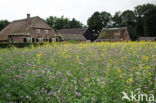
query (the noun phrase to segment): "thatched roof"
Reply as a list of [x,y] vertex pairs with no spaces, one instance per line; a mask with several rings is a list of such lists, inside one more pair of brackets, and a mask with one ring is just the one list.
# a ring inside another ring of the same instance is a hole
[[28,33],[18,33],[14,34],[8,34],[8,36],[30,36],[30,34]]
[[127,34],[127,36],[126,36],[129,41],[130,39],[130,37],[128,33],[127,27],[123,27],[119,28],[103,28],[100,34],[99,33],[98,40],[104,39],[102,40],[122,40],[124,37],[126,32]]
[[141,41],[148,41],[148,40],[152,41],[156,41],[156,37],[139,37],[138,40]]
[[56,34],[59,34],[63,36],[64,40],[75,40],[82,41],[87,39],[84,37],[84,33],[89,29],[85,28],[79,28],[77,29],[66,29],[58,30],[57,29]]
[[37,16],[35,17],[30,18],[31,22],[29,23],[28,24],[27,19],[18,20],[14,21],[4,28],[0,33],[0,40],[6,40],[8,39],[8,35],[21,34],[27,34],[31,28],[42,28],[51,29],[51,27],[47,24],[46,24],[44,20]]

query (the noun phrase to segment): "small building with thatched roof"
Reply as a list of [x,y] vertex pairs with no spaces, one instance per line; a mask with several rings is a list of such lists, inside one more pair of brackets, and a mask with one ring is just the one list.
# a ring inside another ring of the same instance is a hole
[[57,35],[61,35],[63,37],[64,41],[74,40],[79,41],[83,41],[87,40],[85,36],[83,35],[87,32],[88,28],[77,28],[75,29],[65,29],[57,30],[56,33]]
[[96,39],[93,35],[94,33],[91,29],[87,28],[76,28],[72,29],[65,29],[57,30],[56,33],[57,35],[61,35],[65,42],[66,41],[72,40],[81,41],[94,41]]
[[156,37],[140,37],[139,36],[138,41],[156,41]]
[[18,20],[14,21],[4,28],[0,33],[0,41],[3,42],[39,42],[48,41],[52,41],[52,38],[54,38],[54,31],[44,20],[37,16],[36,17],[32,17],[31,19],[30,14],[27,14],[27,18],[26,19]]
[[130,37],[129,33],[128,32],[127,27],[122,27],[118,28],[103,28],[97,39],[97,41],[127,41],[131,40]]

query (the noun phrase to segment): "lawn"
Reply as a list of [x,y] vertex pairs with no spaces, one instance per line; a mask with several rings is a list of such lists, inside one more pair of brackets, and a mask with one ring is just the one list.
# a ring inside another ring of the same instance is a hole
[[[156,42],[115,42],[111,43],[107,42],[102,42],[98,43],[60,43],[46,44],[42,46],[34,47],[16,48],[14,47],[10,48],[0,49],[0,103],[42,103],[137,103],[135,102],[147,103],[147,101],[156,101]],[[123,99],[123,92],[129,96],[129,100],[127,99]],[[136,94],[135,98],[130,97],[132,94]],[[146,94],[142,99],[141,94]]]

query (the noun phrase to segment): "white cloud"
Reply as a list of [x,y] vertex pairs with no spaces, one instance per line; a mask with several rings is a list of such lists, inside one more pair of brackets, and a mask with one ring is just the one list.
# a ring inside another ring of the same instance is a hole
[[2,19],[6,19],[10,21],[14,20],[19,19],[25,18],[27,13],[30,13],[32,17],[33,16],[40,16],[40,17],[45,19],[46,17],[53,16],[60,16],[64,15],[66,17],[73,18],[73,17],[79,20],[85,24],[86,24],[88,17],[89,17],[96,11],[105,11],[109,12],[113,15],[116,11],[123,11],[129,9],[133,9],[136,5],[146,3],[152,3],[156,4],[156,0],[3,0],[1,1],[0,2],[0,20]]

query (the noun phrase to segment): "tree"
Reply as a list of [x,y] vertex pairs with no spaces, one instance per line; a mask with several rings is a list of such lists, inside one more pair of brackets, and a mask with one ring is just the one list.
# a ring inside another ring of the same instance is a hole
[[121,27],[122,18],[121,17],[121,12],[119,11],[117,12],[115,12],[115,14],[113,18],[113,27]]
[[153,9],[146,14],[144,18],[144,36],[149,36],[153,37],[156,36],[156,8],[154,9]]
[[[149,12],[153,11],[156,7],[156,5],[150,4],[146,4],[142,5],[138,5],[137,8],[136,6],[134,12],[136,16],[136,33],[138,37],[141,36],[150,36],[147,32],[147,28],[150,28],[146,26],[150,26],[152,31],[155,31],[153,30],[154,28],[153,29],[150,25],[146,25],[149,24],[147,22],[147,18],[151,17],[150,16],[150,15],[154,15]],[[150,18],[150,20],[152,23],[155,19],[156,18]],[[147,14],[148,16],[149,17],[146,16]],[[155,15],[155,12],[153,12],[154,13]]]
[[69,23],[69,19],[68,18],[64,18],[64,16],[62,16],[59,18],[54,16],[50,16],[50,17],[46,19],[47,25],[48,23],[50,27],[51,26],[53,29],[57,30],[58,29],[62,29],[66,28],[66,29],[70,27]]
[[70,23],[70,28],[82,28],[83,26],[83,24],[75,19],[74,17],[70,22],[69,25]]
[[4,28],[9,24],[9,21],[5,20],[0,20],[0,31]]
[[89,29],[90,27],[93,32],[94,32],[93,36],[98,36],[99,33],[102,28],[102,23],[101,14],[99,12],[95,12],[88,20],[87,22]]
[[135,28],[136,22],[136,17],[134,12],[130,10],[126,10],[120,15],[121,19],[121,24],[119,25],[123,27],[124,26],[128,28],[129,33],[132,40],[136,40],[137,36],[136,38],[136,32]]
[[55,28],[55,24],[57,17],[51,16],[50,17],[46,19],[47,24],[53,28]]
[[155,5],[151,4],[142,4],[144,5],[139,5],[135,7],[134,12],[136,16],[137,17],[143,17],[154,8],[156,7]]
[[93,36],[95,36],[97,38],[102,29],[102,28],[106,27],[104,28],[109,27],[110,27],[112,23],[112,17],[110,13],[103,11],[104,12],[99,13],[101,12],[94,12],[92,16],[90,17],[89,18],[87,22],[88,27],[93,31]]
[[68,18],[64,18],[64,16],[60,17],[62,18],[57,18],[55,24],[55,28],[58,29],[68,29],[70,27],[69,23],[69,19]]
[[135,28],[136,22],[136,17],[134,12],[130,10],[125,10],[125,11],[121,13],[120,11],[116,12],[113,18],[113,27],[127,27],[131,38],[132,40],[136,40],[136,32]]
[[82,28],[83,26],[83,24],[79,21],[74,18],[71,20],[67,18],[63,17],[65,16],[57,17],[50,16],[50,17],[46,19],[46,21],[49,25],[50,26],[54,29],[56,30],[61,29],[77,28]]
[[128,10],[124,11],[121,15],[122,23],[123,25],[126,24],[134,26],[136,21],[135,13],[134,12],[130,10]]

